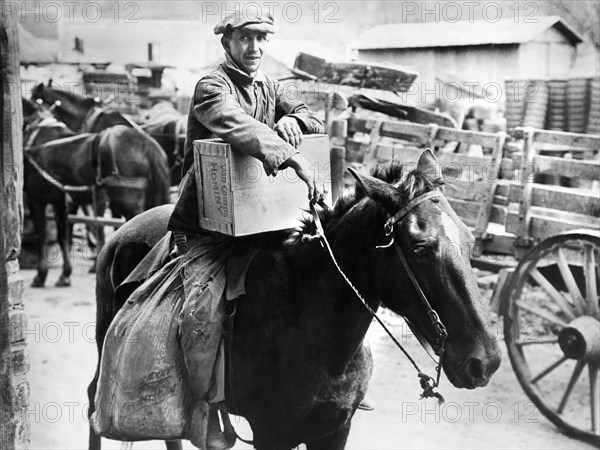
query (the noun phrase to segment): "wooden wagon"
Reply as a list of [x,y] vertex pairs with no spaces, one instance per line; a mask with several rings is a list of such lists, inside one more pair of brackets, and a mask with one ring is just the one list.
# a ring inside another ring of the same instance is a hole
[[[333,122],[331,155],[334,198],[345,183],[341,161],[370,170],[376,163],[394,160],[413,165],[425,147],[434,149],[446,182],[445,194],[455,211],[473,231],[475,244],[471,259],[473,266],[493,272],[494,280],[490,306],[503,317],[503,333],[512,365],[524,391],[546,417],[567,433],[596,444],[600,444],[598,373],[600,366],[600,316],[598,302],[598,287],[600,248],[599,136],[521,128],[510,133],[488,133],[395,121],[376,121],[352,116],[346,120]],[[585,368],[587,383],[581,378]],[[546,184],[558,180],[561,184]]]

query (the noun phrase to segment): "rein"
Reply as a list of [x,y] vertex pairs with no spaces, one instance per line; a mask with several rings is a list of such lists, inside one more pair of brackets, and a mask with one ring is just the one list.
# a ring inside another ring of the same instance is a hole
[[105,111],[102,108],[94,104],[87,112],[83,119],[81,124],[79,127],[79,132],[90,132],[101,114]]
[[[386,248],[394,244],[401,263],[426,310],[431,323],[435,331],[436,339],[434,346],[434,352],[439,358],[435,369],[436,373],[435,380],[421,370],[414,360],[394,336],[341,269],[334,255],[325,233],[314,203],[310,202],[310,207],[319,236],[337,270],[359,299],[367,310],[376,320],[396,345],[404,354],[418,373],[420,385],[423,390],[420,398],[436,397],[440,404],[444,402],[443,396],[433,390],[439,385],[447,332],[437,313],[433,308],[421,288],[414,274],[409,265],[403,250],[399,243],[395,241],[392,233],[395,223],[401,223],[411,210],[421,203],[429,199],[439,201],[440,192],[432,191],[415,198],[409,202],[394,215],[386,221],[384,228],[386,236],[392,236],[389,244],[375,248]],[[418,336],[412,326],[413,333]]]

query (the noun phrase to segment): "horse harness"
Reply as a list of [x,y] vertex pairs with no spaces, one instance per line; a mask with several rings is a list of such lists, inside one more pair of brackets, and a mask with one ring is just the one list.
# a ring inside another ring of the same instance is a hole
[[[64,192],[88,192],[93,191],[95,187],[99,187],[105,184],[116,186],[120,185],[135,188],[143,189],[145,185],[145,181],[143,178],[125,179],[120,175],[117,165],[117,159],[114,147],[109,145],[112,166],[108,175],[103,175],[102,156],[99,149],[99,141],[101,137],[99,133],[84,133],[64,138],[57,139],[33,146],[43,128],[68,128],[62,122],[50,117],[33,123],[27,126],[25,131],[33,129],[24,147],[24,155],[40,175],[50,183],[59,189]],[[95,168],[96,176],[94,184],[78,186],[73,186],[62,183],[44,169],[30,154],[32,149],[38,149],[49,148],[89,138],[91,136],[95,136],[91,143],[91,163]]]
[[[84,117],[83,121],[79,128],[79,132],[91,132],[94,126],[98,120],[100,116],[106,112],[104,108],[99,106],[93,105],[88,111]],[[121,116],[130,127],[135,129],[140,132],[147,134],[145,130],[138,124],[127,114],[121,113]]]
[[71,186],[63,184],[50,174],[34,160],[30,153],[33,148],[45,148],[55,145],[59,145],[75,141],[80,139],[87,138],[90,134],[77,135],[65,138],[58,139],[36,146],[34,144],[40,133],[43,128],[60,128],[67,129],[66,125],[53,117],[46,117],[37,120],[26,126],[24,132],[31,130],[31,133],[24,146],[24,155],[31,164],[43,178],[63,192],[83,192],[91,190],[88,186]]
[[103,115],[104,109],[98,106],[94,106],[89,109],[80,126],[79,131],[83,133],[90,132],[101,114]]
[[[387,220],[384,226],[385,236],[391,236],[389,244],[375,247],[379,249],[387,248],[394,244],[398,256],[419,298],[427,311],[427,315],[435,332],[435,342],[432,348],[438,357],[435,380],[421,370],[413,359],[393,335],[359,292],[342,270],[336,260],[323,228],[314,203],[309,204],[317,228],[317,232],[322,241],[321,245],[326,249],[336,268],[369,312],[383,328],[398,348],[404,353],[418,373],[420,385],[423,390],[420,398],[436,397],[441,404],[445,401],[442,395],[434,391],[439,385],[447,331],[438,314],[432,307],[408,263],[404,251],[399,242],[395,241],[393,234],[394,225],[401,223],[414,208],[423,202],[430,199],[435,202],[439,202],[439,198],[442,194],[438,191],[430,191],[414,198]],[[425,348],[426,339],[407,321],[411,329],[421,344]],[[328,208],[325,204],[321,203],[323,207]]]

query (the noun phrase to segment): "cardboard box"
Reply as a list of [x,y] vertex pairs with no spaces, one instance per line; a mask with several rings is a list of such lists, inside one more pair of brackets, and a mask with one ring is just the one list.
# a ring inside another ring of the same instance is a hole
[[[201,228],[235,236],[242,236],[271,231],[294,228],[300,225],[299,219],[303,217],[303,210],[308,209],[308,189],[305,183],[298,178],[294,170],[289,168],[281,171],[274,177],[267,176],[260,161],[242,152],[236,150],[220,139],[194,140],[194,161],[198,184],[198,204]],[[331,184],[328,135],[305,135],[299,151],[323,177],[327,193],[326,203],[331,204]]]

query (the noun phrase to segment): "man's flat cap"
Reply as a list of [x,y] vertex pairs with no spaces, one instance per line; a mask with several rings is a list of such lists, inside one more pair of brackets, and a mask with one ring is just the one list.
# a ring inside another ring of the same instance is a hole
[[252,31],[268,33],[275,33],[273,16],[269,13],[255,14],[243,14],[243,11],[236,11],[236,12],[226,16],[223,21],[216,25],[214,29],[214,34],[225,34],[235,29],[244,28]]

